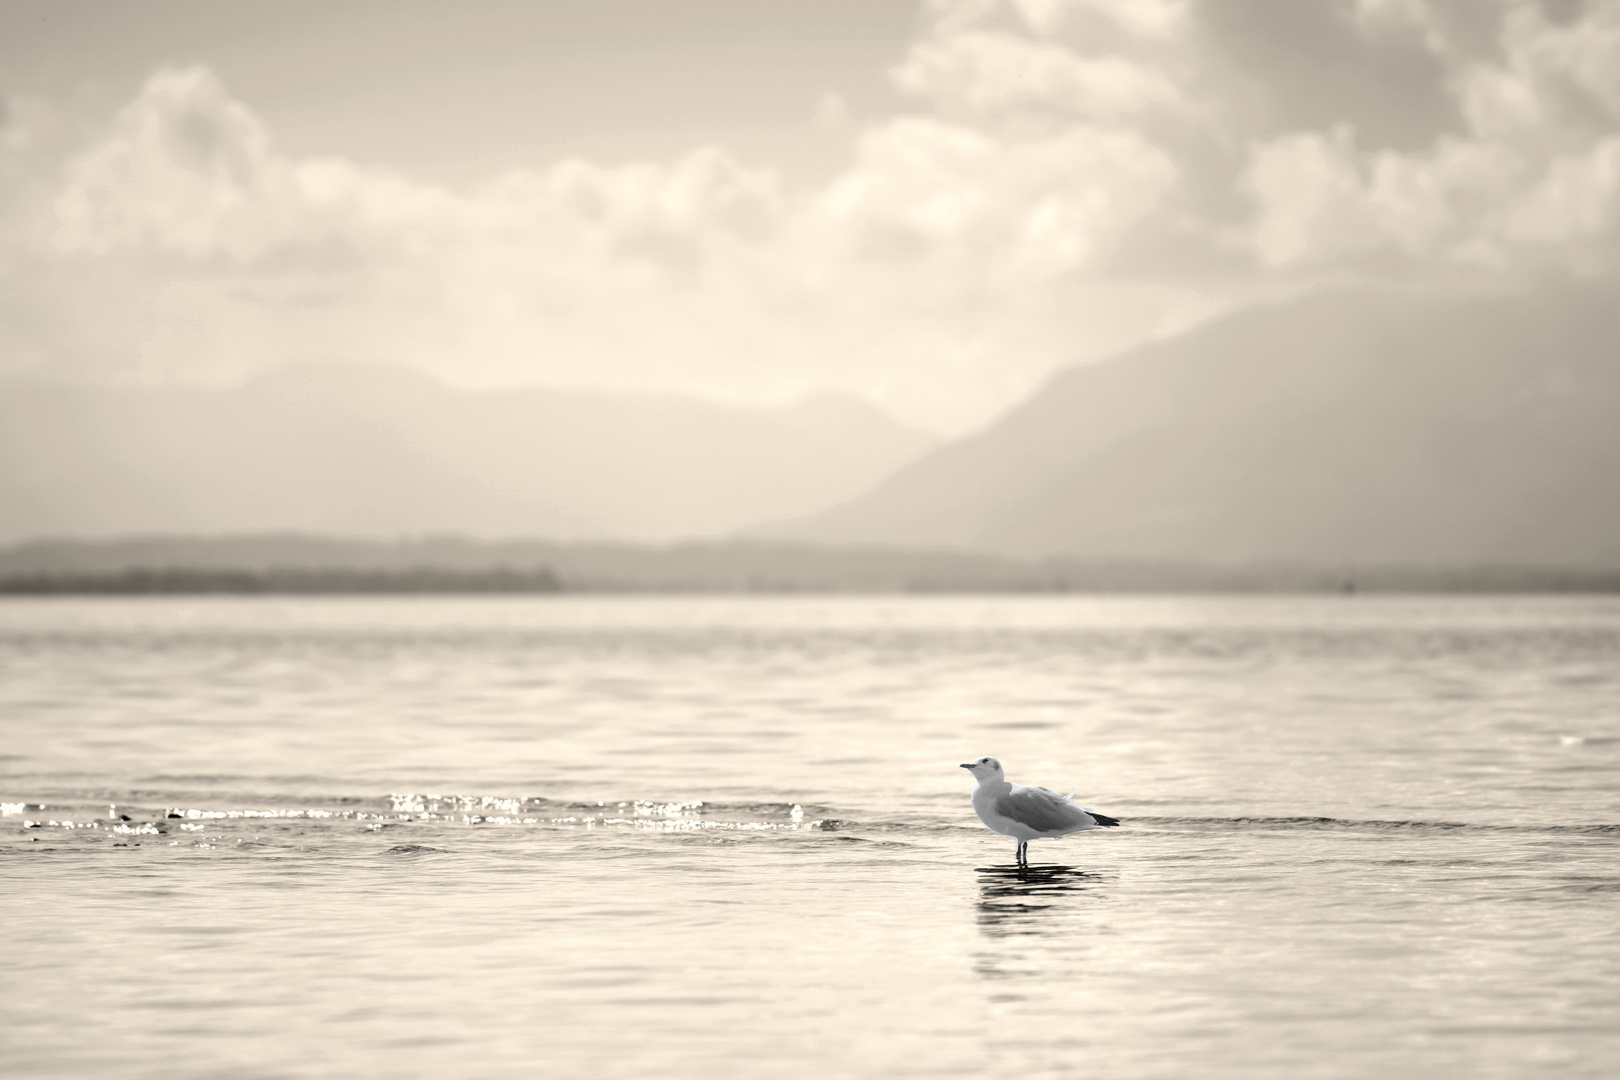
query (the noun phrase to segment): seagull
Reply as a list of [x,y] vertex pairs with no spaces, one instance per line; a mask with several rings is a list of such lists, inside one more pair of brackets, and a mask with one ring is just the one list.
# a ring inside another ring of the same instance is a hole
[[1089,807],[1080,807],[1072,802],[1073,790],[1066,797],[1048,788],[1009,783],[1005,778],[1002,765],[996,758],[985,756],[959,766],[972,772],[976,782],[971,798],[976,815],[992,831],[1018,840],[1015,857],[1020,866],[1028,866],[1027,848],[1029,840],[1044,837],[1057,839],[1072,832],[1119,826],[1118,820]]

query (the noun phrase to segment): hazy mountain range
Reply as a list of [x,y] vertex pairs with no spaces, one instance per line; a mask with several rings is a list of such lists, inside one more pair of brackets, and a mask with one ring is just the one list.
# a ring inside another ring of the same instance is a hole
[[719,534],[766,520],[808,513],[859,493],[936,443],[850,398],[821,397],[780,409],[731,408],[694,399],[529,389],[472,393],[403,370],[348,366],[292,368],[228,390],[151,386],[85,387],[12,380],[0,384],[0,540],[43,535],[101,536],[146,533],[224,533],[274,529],[393,536],[445,530],[488,536],[603,537],[650,540]]
[[1508,296],[1412,297],[1362,290],[1249,310],[1099,364],[1065,370],[1029,401],[983,432],[938,449],[854,500],[814,517],[761,531],[766,535],[824,542],[944,547],[1022,555],[1248,562],[1620,565],[1620,301],[1611,288],[1568,287]]
[[[1356,290],[1245,311],[1099,364],[1070,368],[987,430],[942,446],[851,400],[825,398],[778,410],[733,409],[692,400],[531,390],[467,393],[400,370],[333,367],[292,369],[231,390],[0,383],[0,540],[46,535],[223,534],[271,530],[400,537],[444,530],[469,535],[664,541],[740,533],[785,542],[961,552],[1111,565],[1620,567],[1620,307],[1609,288],[1565,286],[1512,295],[1451,297]],[[954,579],[1044,581],[1048,570],[961,565],[944,574]],[[684,581],[679,558],[643,575],[580,564],[585,578]],[[714,558],[741,558],[749,549],[722,546]],[[909,580],[902,567],[885,565],[885,581]],[[796,570],[806,581],[848,576]]]

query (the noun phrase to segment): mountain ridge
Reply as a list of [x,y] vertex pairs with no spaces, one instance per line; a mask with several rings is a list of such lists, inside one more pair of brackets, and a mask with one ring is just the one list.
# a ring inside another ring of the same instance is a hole
[[1605,287],[1587,287],[1496,296],[1405,296],[1386,290],[1346,290],[1238,313],[1097,364],[1066,369],[989,429],[926,454],[865,494],[820,514],[754,531],[755,535],[829,543],[941,546],[1009,555],[1245,561],[1620,564],[1620,384],[1620,314]]
[[40,535],[300,529],[385,535],[442,530],[484,534],[661,540],[721,533],[771,517],[806,512],[852,495],[938,440],[895,423],[862,402],[813,399],[774,409],[750,409],[677,396],[529,388],[501,391],[459,391],[418,373],[347,365],[305,365],[282,369],[235,388],[211,389],[180,386],[84,386],[14,378],[0,381],[0,540]]

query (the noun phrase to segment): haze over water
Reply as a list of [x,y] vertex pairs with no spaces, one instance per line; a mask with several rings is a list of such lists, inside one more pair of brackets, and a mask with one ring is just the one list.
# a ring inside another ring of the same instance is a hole
[[[777,598],[246,599],[12,600],[0,604],[0,842],[8,934],[0,1065],[16,1076],[940,1076],[994,1071],[1036,1077],[1612,1077],[1620,1065],[1620,938],[1613,927],[1620,865],[1620,600],[1611,597]],[[998,754],[1014,780],[1056,787],[1123,819],[1121,829],[1032,844],[1030,872],[1012,869],[1012,843],[977,824],[958,761]]]

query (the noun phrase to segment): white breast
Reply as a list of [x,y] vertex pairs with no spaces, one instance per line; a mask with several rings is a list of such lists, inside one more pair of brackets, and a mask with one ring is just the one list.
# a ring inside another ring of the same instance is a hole
[[1042,835],[1017,822],[998,813],[994,808],[994,796],[982,783],[973,789],[971,800],[976,814],[983,823],[994,832],[1023,841],[1035,839]]

